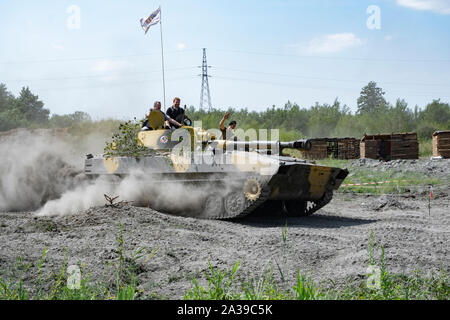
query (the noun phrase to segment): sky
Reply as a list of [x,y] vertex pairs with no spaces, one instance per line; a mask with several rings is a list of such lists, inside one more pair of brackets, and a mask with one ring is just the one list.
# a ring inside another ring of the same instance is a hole
[[161,46],[161,25],[153,25],[145,36],[139,21],[161,6],[166,92],[166,107],[170,106],[174,96],[180,97],[182,105],[200,107],[202,48],[206,48],[212,107],[224,110],[229,107],[260,111],[272,106],[281,107],[288,101],[307,108],[317,103],[332,103],[336,98],[355,112],[361,88],[373,80],[386,92],[385,98],[393,104],[398,98],[405,99],[412,109],[417,104],[421,109],[434,99],[450,102],[450,0],[239,0],[169,0],[165,1],[143,0],[0,0],[0,83],[4,83],[13,94],[17,95],[23,86],[28,86],[45,104],[52,114],[65,114],[83,110],[97,120],[106,118],[129,119],[142,116],[156,100],[163,101]]

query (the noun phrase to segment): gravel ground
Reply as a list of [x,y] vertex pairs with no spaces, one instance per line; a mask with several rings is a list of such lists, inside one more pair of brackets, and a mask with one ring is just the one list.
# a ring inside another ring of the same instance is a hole
[[[337,193],[331,203],[310,217],[302,218],[287,218],[275,212],[270,216],[253,214],[244,219],[233,221],[214,221],[180,217],[162,213],[151,209],[126,205],[116,208],[101,206],[71,215],[50,217],[36,216],[34,212],[0,212],[0,276],[7,274],[12,270],[19,256],[25,262],[37,263],[42,256],[44,249],[48,249],[47,259],[43,267],[45,273],[56,272],[61,268],[66,255],[69,264],[85,263],[85,270],[95,280],[112,281],[111,263],[118,259],[117,240],[120,222],[124,227],[125,252],[128,257],[141,248],[159,249],[150,260],[138,260],[136,270],[140,288],[144,290],[143,298],[179,299],[190,288],[192,277],[202,277],[202,271],[207,270],[209,260],[214,267],[229,270],[240,260],[239,278],[243,280],[260,276],[272,267],[278,286],[287,289],[293,285],[298,268],[303,273],[310,273],[315,281],[327,287],[332,279],[337,287],[364,280],[368,263],[369,236],[373,230],[374,242],[385,247],[386,262],[390,271],[411,274],[417,269],[426,274],[450,270],[449,185],[444,182],[450,180],[450,160],[399,160],[388,162],[362,159],[349,162],[349,172],[364,169],[376,171],[411,171],[425,173],[431,177],[437,177],[445,183],[436,189],[430,216],[428,212],[428,188],[402,195],[371,196],[351,193]],[[25,285],[32,285],[36,280],[35,268],[31,268],[23,278]],[[285,224],[287,228],[286,242],[282,241]],[[283,271],[284,282],[279,269]]]
[[404,172],[409,171],[420,172],[432,176],[441,177],[443,176],[450,177],[450,159],[441,159],[422,158],[415,160],[402,160],[402,159],[390,161],[382,161],[370,159],[359,159],[351,161],[351,168],[366,168],[378,170],[383,172],[388,171]]
[[[329,287],[331,278],[337,286],[364,280],[368,263],[369,236],[373,230],[374,242],[384,246],[387,266],[391,271],[412,274],[416,269],[426,274],[450,270],[449,247],[450,159],[435,160],[425,159],[382,162],[365,158],[348,162],[350,173],[363,169],[393,172],[400,177],[402,172],[411,171],[438,178],[445,183],[435,189],[435,198],[432,203],[431,215],[428,214],[428,187],[418,188],[402,196],[372,196],[350,193],[337,193],[331,203],[308,218],[287,218],[277,213],[267,216],[253,214],[244,219],[235,221],[217,221],[199,220],[164,214],[151,209],[126,205],[116,208],[100,206],[70,215],[49,217],[38,216],[33,212],[0,212],[0,277],[4,277],[14,269],[18,258],[22,258],[25,263],[38,263],[46,247],[49,251],[43,269],[46,274],[59,271],[66,256],[69,264],[85,263],[85,274],[91,274],[93,280],[112,281],[111,265],[118,259],[117,240],[120,222],[124,227],[125,255],[130,256],[140,248],[159,249],[150,260],[141,259],[137,262],[136,271],[140,288],[144,290],[143,298],[179,299],[191,286],[191,280],[208,268],[208,260],[215,267],[228,270],[240,260],[239,278],[243,280],[259,276],[272,267],[279,288],[290,288],[294,282],[298,268],[302,273],[310,273],[315,281]],[[59,149],[51,142],[55,133],[43,133],[42,137],[34,133],[14,131],[0,137],[5,156],[0,167],[5,188],[0,195],[0,208],[18,209],[26,201],[39,205],[47,198],[43,190],[60,192],[70,189],[70,184],[62,183],[63,188],[55,188],[55,180],[48,172],[52,172],[60,178],[74,177],[64,169],[81,157],[70,153],[72,144],[63,144]],[[23,277],[24,284],[31,287],[36,281],[37,277],[34,265]],[[104,144],[104,136],[90,141],[86,146],[77,145],[80,149],[95,150],[92,141],[96,140],[99,147]],[[38,147],[22,151],[25,138]],[[45,156],[58,161],[48,161],[48,166],[35,163]],[[287,228],[286,242],[282,241],[285,224]],[[279,268],[285,276],[283,282]]]
[[[157,212],[151,209],[126,205],[119,208],[101,207],[92,208],[81,214],[59,217],[35,217],[31,212],[11,213],[0,213],[0,265],[3,272],[12,266],[18,256],[29,262],[38,262],[44,249],[48,248],[47,262],[43,269],[57,271],[61,266],[66,253],[69,264],[85,263],[87,272],[91,273],[94,279],[104,279],[109,273],[108,264],[118,258],[117,244],[118,224],[123,222],[126,255],[130,256],[139,248],[160,248],[150,260],[138,262],[138,279],[145,296],[172,299],[180,298],[191,286],[191,279],[207,269],[209,260],[213,266],[229,270],[240,259],[239,277],[243,280],[260,275],[272,265],[276,281],[281,288],[292,286],[298,268],[303,272],[311,273],[314,280],[328,287],[328,279],[333,279],[338,286],[364,279],[367,267],[369,236],[373,230],[374,241],[385,247],[387,267],[392,271],[410,274],[416,269],[426,273],[436,273],[440,270],[450,272],[449,245],[449,199],[446,195],[434,200],[432,204],[431,217],[428,213],[426,197],[376,196],[362,196],[350,194],[337,194],[331,203],[311,217],[303,218],[268,217],[256,214],[239,221],[212,221],[174,216]],[[287,241],[283,242],[282,232],[287,222]],[[35,281],[33,274],[24,279],[25,284]],[[286,281],[282,282],[277,263],[283,272]]]

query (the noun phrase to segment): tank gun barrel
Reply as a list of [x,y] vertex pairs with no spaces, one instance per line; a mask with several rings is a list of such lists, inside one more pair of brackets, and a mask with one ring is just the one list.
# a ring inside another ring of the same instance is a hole
[[289,148],[301,150],[310,150],[312,146],[311,141],[306,139],[299,139],[301,140],[290,141],[292,142],[269,141],[226,141],[222,140],[216,147],[217,147],[229,150],[239,150],[243,151],[260,150],[270,150],[276,153],[281,153],[283,149]]
[[312,146],[312,144],[310,140],[306,139],[299,139],[299,140],[288,142],[280,142],[280,148],[281,150],[287,148],[297,149],[302,150],[310,150]]

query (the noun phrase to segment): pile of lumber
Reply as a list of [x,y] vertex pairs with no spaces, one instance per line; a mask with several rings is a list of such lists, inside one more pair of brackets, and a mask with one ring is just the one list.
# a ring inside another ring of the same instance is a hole
[[440,156],[443,158],[450,158],[450,131],[435,131],[432,136],[432,140],[433,156],[437,156],[436,157]]
[[391,160],[398,159],[418,159],[419,155],[419,145],[417,137],[417,133],[403,133],[399,134],[391,134]]
[[360,146],[360,152],[361,158],[367,158],[387,160],[404,159],[418,159],[419,155],[419,145],[417,137],[417,133],[395,133],[390,134],[366,135],[362,138]]
[[363,140],[360,144],[360,154],[361,158],[365,158],[376,159],[380,158],[379,152],[379,148],[380,140]]
[[341,159],[358,159],[360,156],[360,140],[355,138],[340,138],[342,139],[338,139],[338,158]]
[[[330,157],[342,159],[358,159],[360,154],[360,140],[355,138],[315,138],[309,139],[312,144],[312,148],[307,151],[301,151],[301,154],[304,159],[309,159],[316,160],[328,158]],[[330,146],[334,145],[336,144],[337,150],[336,155]]]
[[308,139],[311,141],[311,145],[312,145],[311,149],[306,151],[302,149],[301,154],[303,159],[309,159],[314,160],[323,159],[327,158],[327,139],[323,139],[318,138],[314,139]]

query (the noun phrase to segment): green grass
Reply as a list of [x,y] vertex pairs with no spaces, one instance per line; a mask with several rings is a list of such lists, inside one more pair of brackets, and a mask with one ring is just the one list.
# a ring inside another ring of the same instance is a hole
[[302,275],[298,269],[296,282],[292,286],[290,290],[283,290],[278,287],[274,278],[272,267],[271,267],[261,275],[244,281],[238,281],[236,276],[239,263],[236,263],[231,272],[214,268],[209,262],[209,270],[203,273],[206,279],[207,285],[203,286],[199,285],[198,279],[194,278],[192,281],[192,288],[184,295],[184,299],[189,300],[313,300],[325,298],[327,296],[314,283],[310,278],[303,274]]
[[[85,272],[85,264],[78,265],[81,274],[79,288],[70,286],[68,282],[69,281],[67,259],[65,258],[63,264],[57,273],[52,272],[44,274],[43,267],[47,262],[47,247],[43,252],[41,259],[36,263],[24,263],[22,258],[18,258],[16,263],[8,275],[3,274],[0,278],[0,300],[109,300],[113,299],[122,300],[134,300],[140,298],[144,291],[138,289],[139,282],[136,279],[136,273],[139,268],[139,261],[144,260],[146,262],[151,259],[158,249],[150,251],[144,248],[140,248],[130,255],[126,255],[123,224],[119,224],[119,232],[116,241],[118,257],[111,265],[111,270],[114,280],[112,283],[104,280],[92,281],[91,275]],[[32,273],[35,279],[34,283],[25,286],[23,280],[25,275]]]
[[[393,181],[391,180],[399,181],[394,183],[363,186],[356,186],[340,187],[339,192],[346,192],[367,193],[376,194],[388,194],[392,193],[397,194],[412,192],[419,190],[421,186],[425,186],[430,184],[434,186],[438,186],[446,183],[442,179],[435,177],[430,177],[425,173],[413,171],[400,171],[395,168],[387,169],[383,171],[377,168],[355,167],[350,166],[356,160],[345,160],[328,158],[330,159],[315,160],[317,164],[331,167],[346,168],[349,170],[349,174],[344,181],[343,184],[354,184],[370,182]],[[298,156],[297,153],[289,151],[289,155]],[[408,180],[405,182],[400,180]]]
[[432,177],[420,172],[387,170],[386,171],[352,168],[350,173],[344,181],[343,184],[355,184],[369,182],[396,181],[397,182],[376,185],[358,186],[341,187],[339,191],[350,191],[358,193],[386,194],[391,193],[400,194],[418,190],[420,186],[430,185],[437,186],[444,183],[440,178]]
[[[278,287],[273,276],[272,267],[260,277],[253,277],[247,280],[237,280],[238,261],[230,272],[214,268],[209,262],[209,269],[203,273],[206,281],[206,286],[201,286],[197,278],[192,279],[192,288],[184,295],[184,299],[191,300],[317,300],[321,299],[334,300],[448,300],[450,296],[450,280],[447,274],[442,271],[437,275],[425,276],[419,271],[415,271],[413,275],[389,273],[385,260],[385,249],[381,246],[374,245],[373,240],[372,233],[369,239],[368,260],[368,272],[364,280],[356,284],[348,282],[344,288],[330,288],[326,289],[315,284],[311,278],[297,270],[296,278],[289,290]],[[379,253],[378,259],[374,256]]]
[[432,140],[430,139],[428,140],[420,140],[419,143],[419,157],[431,157],[433,153],[432,148]]
[[[324,299],[347,300],[448,300],[450,296],[450,280],[448,274],[442,271],[438,274],[425,275],[420,271],[415,271],[412,275],[391,273],[386,265],[385,250],[381,245],[374,244],[372,232],[369,238],[367,273],[365,279],[356,283],[348,281],[345,286],[324,287],[316,284],[311,277],[298,270],[290,285],[286,280],[280,268],[281,282],[275,280],[272,264],[260,275],[243,279],[239,275],[240,260],[228,271],[214,267],[210,261],[201,278],[196,277],[192,279],[192,286],[182,297],[187,300],[320,300]],[[41,258],[35,263],[26,263],[20,257],[7,276],[3,273],[0,279],[0,300],[107,300],[111,299],[124,300],[144,299],[144,291],[138,289],[139,285],[136,275],[139,260],[146,258],[147,262],[158,250],[148,251],[140,248],[131,255],[126,255],[123,226],[119,224],[119,233],[116,240],[118,257],[112,265],[113,283],[102,280],[94,282],[85,270],[85,265],[78,264],[81,275],[79,288],[71,288],[68,284],[68,269],[66,257],[58,272],[45,274],[43,270],[46,263],[48,250],[44,250]],[[31,274],[36,279],[33,283],[25,285],[23,279]],[[155,294],[147,293],[146,297],[155,298]]]
[[[92,283],[89,275],[86,275],[80,279],[80,285],[78,289],[70,289],[67,283],[67,263],[66,259],[58,272],[44,275],[42,268],[46,261],[47,249],[44,249],[42,256],[36,266],[36,270],[32,270],[33,263],[28,264],[24,264],[20,258],[18,260],[12,273],[8,279],[0,278],[0,300],[90,300],[106,298],[111,294],[107,287]],[[35,271],[36,278],[35,282],[28,286],[23,285],[24,271]],[[80,265],[80,269],[83,274],[84,266]],[[14,280],[17,276],[19,280]]]
[[220,270],[213,267],[210,262],[208,262],[209,268],[209,272],[203,272],[208,282],[208,286],[206,288],[198,284],[198,280],[194,278],[192,282],[193,286],[185,295],[184,298],[188,300],[227,300],[240,299],[232,290],[232,286],[239,266],[239,260],[233,267],[230,273],[224,270]]
[[[450,297],[450,280],[447,274],[442,271],[437,275],[426,276],[422,275],[420,271],[414,271],[414,275],[399,274],[395,274],[388,271],[385,260],[385,249],[381,246],[376,247],[373,243],[373,234],[371,233],[369,240],[369,266],[374,267],[370,270],[378,269],[377,280],[377,285],[369,285],[367,280],[358,285],[348,286],[344,290],[333,293],[337,299],[390,300],[448,300]],[[378,248],[380,262],[376,263],[375,252]],[[373,277],[375,272],[368,276]]]
[[287,225],[287,221],[286,221],[282,231],[282,239],[284,244],[286,243],[287,239],[287,234],[288,230]]

